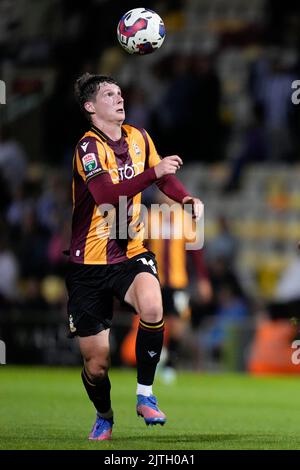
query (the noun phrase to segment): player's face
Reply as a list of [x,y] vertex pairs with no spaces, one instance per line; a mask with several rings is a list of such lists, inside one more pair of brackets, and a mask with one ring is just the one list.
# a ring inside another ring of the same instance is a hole
[[124,103],[121,92],[120,88],[115,84],[105,83],[101,84],[98,92],[96,96],[96,101],[94,104],[95,111],[98,118],[103,121],[108,122],[123,122],[125,118]]

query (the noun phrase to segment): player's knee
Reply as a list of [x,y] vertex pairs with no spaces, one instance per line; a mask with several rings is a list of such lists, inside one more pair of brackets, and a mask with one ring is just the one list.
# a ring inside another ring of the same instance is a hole
[[158,303],[149,303],[148,306],[146,302],[140,312],[141,319],[149,323],[155,323],[161,320],[163,315],[163,311],[162,306],[160,302],[156,302]]
[[104,379],[108,372],[108,364],[106,364],[96,361],[88,361],[90,362],[86,363],[85,367],[89,376],[94,383],[95,383]]

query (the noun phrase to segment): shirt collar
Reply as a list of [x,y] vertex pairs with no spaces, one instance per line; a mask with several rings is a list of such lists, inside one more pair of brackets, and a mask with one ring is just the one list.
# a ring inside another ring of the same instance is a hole
[[[120,141],[120,139],[117,141],[112,140],[112,139],[101,130],[94,125],[92,125],[91,128],[91,130],[99,136],[102,140],[106,141],[110,144],[111,143],[115,143]],[[123,137],[127,137],[127,133],[123,126],[121,128],[122,133],[121,140],[122,138]]]

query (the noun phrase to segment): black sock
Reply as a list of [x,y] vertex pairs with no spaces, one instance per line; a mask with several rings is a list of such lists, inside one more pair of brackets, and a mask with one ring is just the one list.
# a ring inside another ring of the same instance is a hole
[[95,380],[97,381],[92,381],[87,375],[84,367],[81,373],[82,380],[88,395],[90,399],[93,403],[96,409],[100,414],[104,414],[111,410],[111,406],[110,391],[111,387],[110,380],[107,374],[103,379]]
[[154,377],[157,364],[159,361],[163,343],[164,320],[163,319],[156,323],[150,323],[140,320],[136,341],[137,378],[138,384],[148,385],[152,385],[154,381]]
[[177,366],[179,355],[179,348],[180,344],[179,340],[174,338],[170,338],[168,348],[168,358],[166,364],[166,366],[174,368],[178,367]]

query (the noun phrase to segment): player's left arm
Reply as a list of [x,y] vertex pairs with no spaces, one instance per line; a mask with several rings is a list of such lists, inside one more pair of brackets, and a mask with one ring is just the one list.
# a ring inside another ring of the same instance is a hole
[[192,212],[194,220],[199,220],[203,214],[204,206],[201,200],[189,194],[185,187],[177,177],[173,175],[168,175],[160,179],[155,182],[158,188],[167,196],[171,199],[181,204],[185,207],[192,206]]
[[[166,175],[161,178],[155,182],[158,188],[167,196],[174,201],[184,205],[187,204],[192,204],[193,217],[197,220],[199,220],[203,212],[203,204],[201,200],[197,198],[192,196],[178,178],[174,175]],[[149,167],[157,165],[161,159],[149,134],[147,132],[147,137],[149,144]]]

